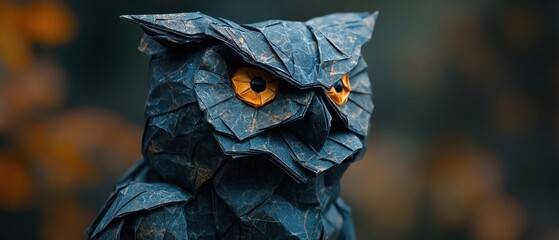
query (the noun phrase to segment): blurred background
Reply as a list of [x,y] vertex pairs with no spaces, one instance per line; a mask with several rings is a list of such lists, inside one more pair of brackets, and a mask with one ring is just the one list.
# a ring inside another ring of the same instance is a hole
[[275,2],[226,1],[144,0],[94,1],[0,0],[0,239],[85,239],[84,231],[104,202],[118,178],[139,157],[143,120],[143,110],[147,89],[149,57],[135,50],[142,34],[138,27],[118,19],[120,14],[162,13],[196,11],[242,23],[248,23],[271,19],[305,20],[328,13],[342,11],[381,11],[372,41],[363,48],[373,84],[375,108],[367,153],[364,159],[353,165],[343,179],[343,196],[353,209],[358,239],[476,239],[497,240],[520,239],[559,240],[559,1],[501,1],[497,0],[443,1],[380,0],[364,1],[286,0]]

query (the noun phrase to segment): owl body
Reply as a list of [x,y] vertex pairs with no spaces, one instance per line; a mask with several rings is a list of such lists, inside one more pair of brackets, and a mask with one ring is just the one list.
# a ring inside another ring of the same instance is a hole
[[371,38],[376,14],[354,13],[334,14],[309,20],[303,23],[274,20],[242,26],[225,19],[215,19],[200,13],[123,16],[139,25],[146,32],[138,49],[151,55],[151,78],[145,111],[146,122],[142,144],[142,157],[116,186],[115,190],[88,230],[89,239],[354,239],[349,207],[339,198],[341,176],[350,164],[362,155],[373,107],[366,63],[360,53],[361,46]]

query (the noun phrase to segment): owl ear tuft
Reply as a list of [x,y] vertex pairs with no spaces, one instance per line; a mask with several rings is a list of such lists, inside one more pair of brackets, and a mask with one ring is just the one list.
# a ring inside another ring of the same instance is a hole
[[[147,36],[164,46],[180,44],[199,43],[205,41],[209,38],[207,31],[210,24],[220,22],[220,21],[216,19],[198,12],[191,12],[189,13],[165,14],[135,15],[123,15],[119,18],[130,21],[140,26]],[[145,52],[149,54],[149,51],[143,51]]]
[[371,38],[378,12],[370,14],[368,13],[336,13],[311,19],[305,23],[315,37],[317,43],[320,60],[320,75],[324,82],[324,86],[328,89],[345,74],[351,71],[357,64],[361,55],[361,47]]
[[366,33],[367,39],[366,37],[367,41],[371,38],[375,25],[377,17],[378,17],[379,13],[378,11],[373,12],[375,13],[370,14],[362,20],[367,29],[367,35]]
[[[325,35],[335,45],[345,45],[347,41],[347,36],[339,36],[340,34],[356,36],[352,42],[360,47],[371,38],[378,13],[378,11],[371,14],[365,12],[357,13],[335,13],[311,19],[305,23],[314,31],[318,31]],[[338,42],[338,39],[344,41],[344,43]]]

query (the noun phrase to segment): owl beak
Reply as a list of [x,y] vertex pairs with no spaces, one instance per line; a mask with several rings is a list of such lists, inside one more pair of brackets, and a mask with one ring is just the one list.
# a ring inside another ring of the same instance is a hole
[[316,152],[320,152],[322,148],[328,137],[331,126],[331,122],[332,118],[326,106],[321,99],[315,96],[310,104],[309,108],[304,118],[300,120],[289,125],[290,130],[305,143],[313,148]]

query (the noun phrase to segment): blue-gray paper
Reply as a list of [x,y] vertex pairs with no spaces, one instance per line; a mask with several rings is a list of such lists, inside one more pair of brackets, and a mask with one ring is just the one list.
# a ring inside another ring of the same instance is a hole
[[[138,49],[151,56],[151,77],[145,110],[146,122],[142,145],[143,156],[116,186],[115,190],[87,232],[90,239],[354,239],[350,210],[339,197],[339,180],[349,164],[362,155],[373,108],[367,66],[361,54],[361,46],[370,39],[377,13],[338,13],[312,19],[306,22],[272,20],[253,24],[240,25],[225,19],[218,19],[197,13],[150,15],[127,15],[122,17],[139,25],[146,32]],[[279,86],[274,99],[260,108],[251,106],[238,97],[232,86],[231,77],[236,70],[248,66],[263,69],[279,78]],[[347,102],[339,105],[326,94],[348,73],[351,90]]]

